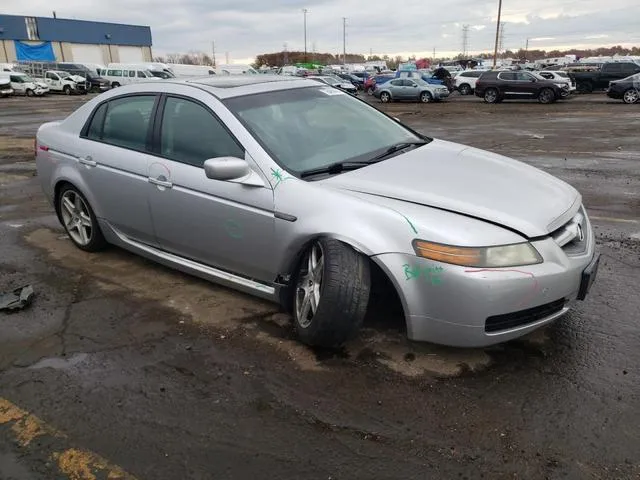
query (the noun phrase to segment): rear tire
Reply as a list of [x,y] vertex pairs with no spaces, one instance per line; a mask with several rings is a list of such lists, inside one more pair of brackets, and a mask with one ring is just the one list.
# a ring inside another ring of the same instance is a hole
[[111,85],[112,88],[116,88],[120,86],[121,85],[117,82],[113,82]]
[[85,197],[71,184],[67,184],[61,188],[56,200],[56,210],[59,218],[68,235],[77,248],[89,252],[96,252],[104,249],[108,245],[102,233],[95,215],[91,207]]
[[493,104],[498,102],[499,98],[498,90],[494,88],[489,88],[485,91],[484,96],[484,101],[487,103]]
[[338,347],[348,340],[356,336],[362,324],[367,308],[371,286],[370,267],[367,259],[347,245],[334,239],[319,239],[313,243],[303,257],[294,282],[293,314],[294,322],[300,340],[308,345],[332,348]]
[[471,94],[471,89],[470,85],[466,84],[461,84],[458,89],[460,94],[463,95],[467,95]]
[[636,89],[632,87],[624,92],[622,98],[624,103],[628,104],[632,104],[637,103],[640,101],[640,92]]
[[380,96],[380,99],[382,103],[389,103],[391,100],[391,95],[387,92],[382,92]]

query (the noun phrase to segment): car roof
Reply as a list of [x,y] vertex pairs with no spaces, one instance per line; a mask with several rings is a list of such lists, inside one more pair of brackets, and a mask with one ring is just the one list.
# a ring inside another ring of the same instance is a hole
[[290,76],[270,75],[265,74],[261,75],[237,75],[202,77],[197,77],[181,79],[169,79],[162,81],[165,83],[173,83],[190,85],[207,91],[221,99],[229,98],[267,92],[308,87],[318,87],[318,82],[300,77]]

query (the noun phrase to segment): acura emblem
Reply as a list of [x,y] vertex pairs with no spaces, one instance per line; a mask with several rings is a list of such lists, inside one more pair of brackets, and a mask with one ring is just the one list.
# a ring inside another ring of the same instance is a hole
[[576,224],[577,230],[577,235],[580,242],[582,242],[584,239],[584,234],[582,226],[580,224]]

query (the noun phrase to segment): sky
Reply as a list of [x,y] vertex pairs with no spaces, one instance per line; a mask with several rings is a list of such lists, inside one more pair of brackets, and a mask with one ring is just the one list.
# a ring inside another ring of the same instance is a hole
[[[468,25],[468,53],[493,51],[496,33],[497,1],[473,0],[450,0],[443,2],[414,0],[94,0],[2,0],[2,14],[51,16],[54,9],[58,17],[143,25],[149,25],[152,31],[154,56],[195,51],[211,53],[214,41],[218,64],[228,60],[235,63],[252,62],[258,54],[288,50],[304,51],[304,16],[302,9],[307,9],[307,51],[343,53],[343,17],[346,17],[346,53],[432,57],[435,48],[436,57],[453,56],[463,51],[463,26]],[[627,46],[640,45],[640,20],[636,0],[618,0],[612,5],[600,0],[504,0],[502,5],[503,37],[504,49],[516,50],[525,47],[528,38],[529,49],[561,49],[574,47]]]

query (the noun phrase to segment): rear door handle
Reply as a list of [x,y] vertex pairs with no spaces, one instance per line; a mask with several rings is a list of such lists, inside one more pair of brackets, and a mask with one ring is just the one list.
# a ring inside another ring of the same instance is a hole
[[85,157],[81,157],[79,158],[79,162],[83,164],[91,167],[95,167],[97,164],[97,162],[93,160],[91,156],[87,156]]
[[172,182],[156,178],[148,177],[148,182],[155,185],[167,188],[172,188]]

